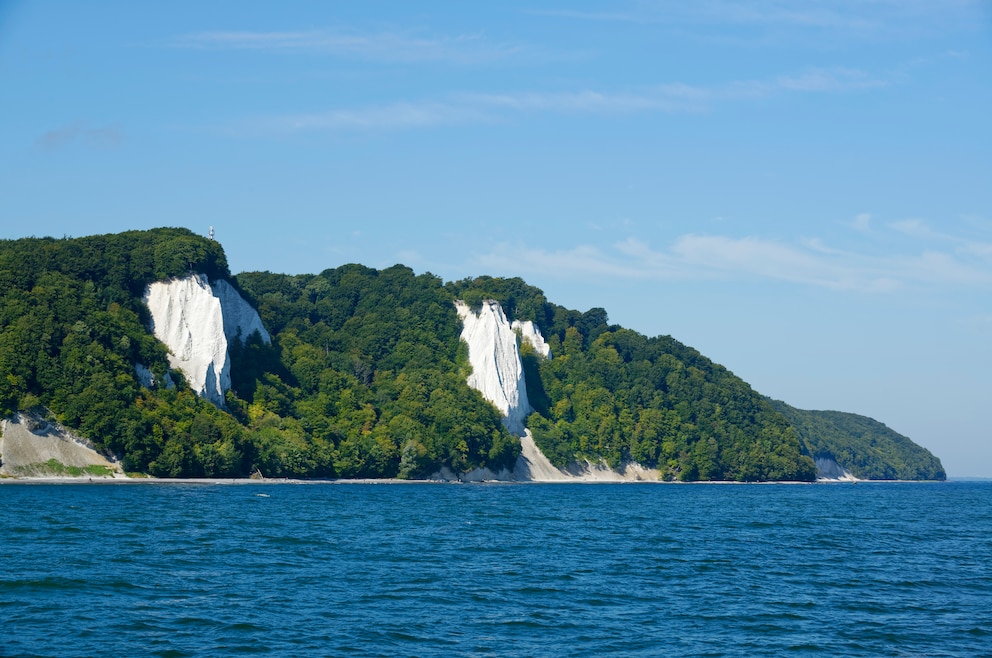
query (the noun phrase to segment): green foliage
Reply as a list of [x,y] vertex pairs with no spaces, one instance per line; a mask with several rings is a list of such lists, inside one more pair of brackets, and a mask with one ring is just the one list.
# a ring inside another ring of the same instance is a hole
[[833,411],[807,411],[794,408],[781,401],[770,401],[774,408],[784,415],[796,429],[808,452],[815,458],[831,458],[858,478],[881,480],[946,480],[946,474],[938,458],[924,448],[873,419],[855,414]]
[[427,274],[417,276],[408,267],[396,266],[380,271],[358,265],[347,265],[315,275],[287,276],[265,272],[240,274],[238,280],[245,292],[257,301],[262,319],[276,336],[271,347],[246,345],[245,352],[256,350],[256,356],[232,355],[233,371],[243,373],[266,358],[265,377],[256,377],[253,385],[234,383],[239,395],[248,400],[252,426],[262,424],[252,439],[261,447],[257,465],[264,475],[277,474],[288,459],[295,462],[304,474],[346,477],[425,477],[445,465],[457,472],[479,467],[511,468],[519,452],[519,442],[504,430],[497,411],[466,383],[468,360],[451,294],[437,277]]
[[16,474],[28,476],[81,477],[85,476],[94,477],[109,477],[113,475],[113,470],[105,465],[93,464],[81,467],[64,464],[53,458],[44,463],[28,464],[15,468]]

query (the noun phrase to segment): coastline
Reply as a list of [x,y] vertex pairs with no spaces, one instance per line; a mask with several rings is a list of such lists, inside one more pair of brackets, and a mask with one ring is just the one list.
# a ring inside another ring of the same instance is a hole
[[844,480],[821,479],[814,482],[788,481],[745,482],[729,481],[696,481],[692,482],[651,480],[566,480],[552,481],[488,480],[476,481],[433,479],[390,479],[364,478],[354,479],[238,478],[172,478],[140,477],[48,477],[41,476],[12,477],[0,477],[0,486],[9,485],[188,485],[206,486],[271,485],[514,485],[536,485],[559,484],[581,485],[598,484],[633,485],[671,485],[675,486],[694,485],[845,485],[887,483],[936,483],[953,481],[925,480]]

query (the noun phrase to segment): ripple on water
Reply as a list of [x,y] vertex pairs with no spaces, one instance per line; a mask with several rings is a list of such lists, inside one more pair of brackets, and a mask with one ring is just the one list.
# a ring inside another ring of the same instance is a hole
[[888,654],[967,656],[987,653],[992,628],[992,484],[943,484],[843,487],[540,485],[518,486],[246,486],[1,487],[0,608],[3,612],[4,655],[95,654],[185,655],[260,653],[272,655],[601,655]]

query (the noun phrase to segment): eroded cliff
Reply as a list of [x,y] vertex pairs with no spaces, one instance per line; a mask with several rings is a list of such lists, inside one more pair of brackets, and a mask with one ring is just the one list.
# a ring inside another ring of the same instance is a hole
[[519,436],[524,433],[526,418],[532,412],[527,396],[523,367],[520,358],[516,334],[499,304],[494,301],[484,301],[478,313],[471,310],[464,302],[458,301],[455,306],[463,324],[461,338],[468,344],[470,361],[473,370],[468,379],[468,385],[481,392],[483,396],[498,408],[502,414],[504,424],[510,432]]
[[205,275],[193,274],[186,277],[152,283],[146,289],[144,300],[151,312],[154,335],[170,349],[170,365],[184,374],[193,390],[218,406],[224,406],[224,395],[231,385],[228,345],[231,340],[244,340],[253,333],[258,332],[263,342],[270,343],[270,336],[265,329],[257,312],[227,281],[219,280],[211,284]]

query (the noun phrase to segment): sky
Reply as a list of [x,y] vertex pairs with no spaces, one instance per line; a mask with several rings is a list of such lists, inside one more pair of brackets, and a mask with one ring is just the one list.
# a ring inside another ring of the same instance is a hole
[[738,374],[761,393],[802,408],[843,410],[873,417],[936,453],[951,477],[992,477],[992,434],[987,414],[992,398],[992,6],[988,0],[672,0],[445,2],[15,2],[0,2],[0,239],[75,236],[179,225],[206,235],[212,225],[234,272],[314,273],[354,261],[378,268],[398,263],[451,280],[480,275],[519,276],[568,309],[606,308],[611,321],[649,335],[671,335]]

